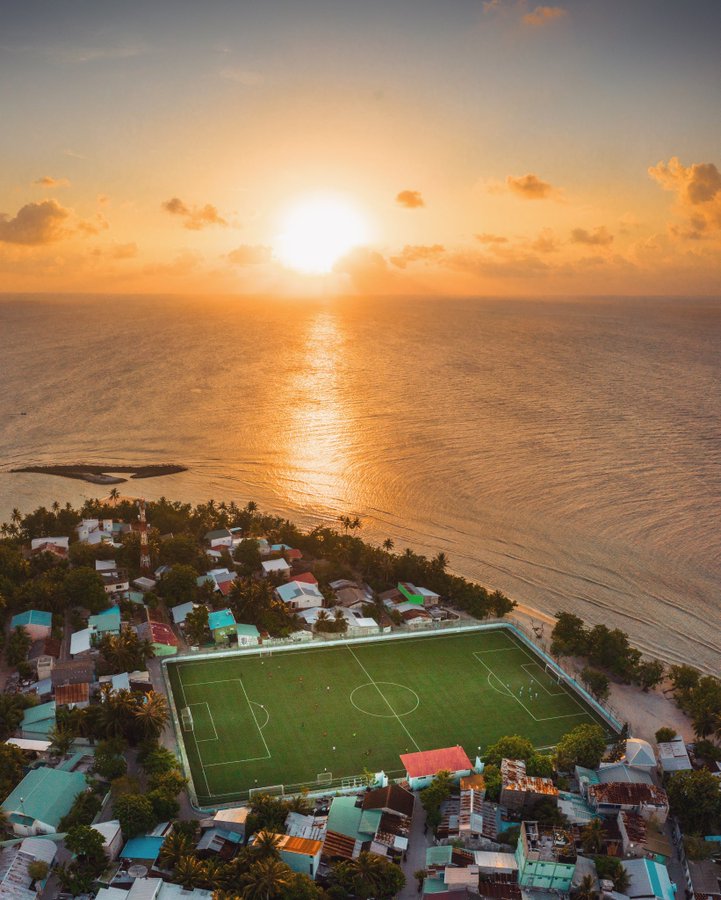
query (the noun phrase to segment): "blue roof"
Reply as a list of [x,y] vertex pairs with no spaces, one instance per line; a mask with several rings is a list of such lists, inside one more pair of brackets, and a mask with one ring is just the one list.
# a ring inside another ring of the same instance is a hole
[[230,609],[223,609],[209,614],[208,621],[209,630],[213,631],[224,627],[235,626],[235,619]]
[[52,613],[44,611],[35,610],[31,609],[16,615],[11,619],[11,628],[27,625],[38,625],[51,627],[52,623]]
[[39,734],[48,734],[56,724],[56,704],[54,700],[46,703],[41,704],[25,709],[22,722],[20,727],[23,732]]
[[255,625],[238,623],[236,626],[236,633],[241,636],[259,637],[260,633],[258,629]]
[[171,612],[175,624],[180,624],[184,622],[189,612],[193,610],[195,604],[191,601],[172,607]]
[[626,893],[631,897],[649,897],[649,887],[653,896],[662,900],[674,900],[675,892],[665,865],[648,859],[635,859],[633,860],[625,860],[621,863],[630,876],[630,883]]
[[45,767],[30,770],[30,771],[5,800],[2,805],[8,814],[14,814],[14,821],[29,825],[34,819],[44,823],[56,829],[62,817],[70,810],[77,795],[87,788],[84,774]]
[[119,854],[121,858],[132,859],[139,859],[155,861],[160,853],[160,850],[165,839],[163,836],[155,836],[145,835],[128,840]]
[[117,606],[113,606],[96,615],[93,615],[88,618],[88,627],[93,628],[100,633],[108,631],[119,631],[121,618],[120,610]]

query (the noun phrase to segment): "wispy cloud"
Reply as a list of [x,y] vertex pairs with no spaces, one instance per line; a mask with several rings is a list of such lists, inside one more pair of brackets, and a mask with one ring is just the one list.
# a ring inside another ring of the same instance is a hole
[[236,82],[245,86],[257,86],[263,84],[265,80],[264,76],[256,70],[239,67],[228,66],[221,69],[218,74],[220,78],[231,81]]
[[609,232],[605,226],[599,226],[591,231],[583,228],[575,228],[571,231],[570,238],[572,243],[594,246],[610,246],[614,240],[614,236]]
[[216,207],[210,203],[202,206],[188,206],[179,197],[175,197],[160,204],[164,210],[172,215],[182,218],[184,227],[190,230],[199,230],[212,225],[218,225],[224,227],[228,225],[227,221],[220,215]]
[[415,190],[403,190],[397,194],[395,199],[397,204],[405,208],[411,209],[423,207],[425,206],[425,202],[420,192]]
[[508,243],[508,238],[503,236],[489,233],[482,233],[474,235],[474,236],[477,241],[485,245],[495,245]]
[[529,12],[522,16],[522,21],[524,25],[538,28],[543,27],[567,15],[567,9],[556,6],[537,6],[533,11]]
[[56,178],[46,175],[35,180],[32,184],[47,188],[60,188],[70,186],[70,180],[67,178]]
[[244,266],[248,266],[266,264],[272,262],[272,248],[264,245],[249,245],[245,244],[228,253],[226,258],[231,262],[237,265]]
[[391,263],[397,267],[404,269],[409,263],[422,262],[429,262],[438,260],[445,252],[445,246],[438,244],[432,245],[406,245],[400,253],[390,258]]
[[525,199],[532,200],[545,199],[553,195],[554,189],[552,185],[538,177],[537,175],[530,173],[519,177],[509,176],[506,179],[507,188],[513,193]]

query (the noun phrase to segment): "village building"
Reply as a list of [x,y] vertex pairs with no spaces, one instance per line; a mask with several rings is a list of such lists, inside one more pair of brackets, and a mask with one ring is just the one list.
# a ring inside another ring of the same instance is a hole
[[459,782],[462,777],[471,775],[474,767],[463,748],[458,746],[440,749],[403,754],[400,757],[411,790],[419,790],[429,785],[437,773],[441,771],[449,771],[454,782]]
[[259,630],[255,625],[249,624],[237,623],[235,627],[235,631],[237,638],[238,647],[253,646],[261,645],[261,636]]
[[60,821],[70,810],[77,796],[86,790],[87,786],[84,774],[46,767],[31,769],[2,804],[15,834],[22,836],[56,833]]
[[32,609],[17,614],[12,617],[10,624],[11,629],[22,628],[33,642],[50,637],[52,629],[52,615],[50,612]]
[[557,800],[559,792],[550,778],[531,777],[526,774],[526,763],[522,760],[511,760],[503,759],[501,763],[501,772],[502,784],[500,798],[500,803],[512,813],[519,815],[531,808],[538,800],[547,797]]
[[537,822],[529,822],[524,821],[521,825],[515,856],[518,867],[518,881],[521,887],[540,889],[564,894],[569,892],[574,875],[577,857],[575,845],[569,834],[563,828],[542,826]]
[[676,894],[675,888],[670,879],[668,871],[665,865],[649,859],[635,859],[631,860],[623,860],[621,864],[629,876],[629,886],[623,893],[632,900],[675,900]]
[[55,858],[58,849],[54,842],[43,838],[29,837],[17,844],[5,847],[0,853],[0,900],[35,900],[44,888],[47,878],[32,888],[34,880],[30,874],[30,865],[35,862],[43,862],[50,868]]
[[289,608],[296,611],[314,608],[322,607],[324,602],[324,597],[317,585],[293,581],[280,585],[275,589],[275,593],[278,599],[285,603]]
[[154,656],[160,657],[174,655],[178,652],[179,640],[169,625],[149,620],[136,626],[136,631],[140,640],[147,640],[152,644]]
[[690,771],[693,767],[684,741],[681,736],[677,736],[669,742],[662,742],[657,745],[660,764],[661,768],[664,773],[671,773],[679,771]]
[[236,635],[236,624],[234,616],[230,608],[221,610],[210,613],[208,619],[208,626],[214,641],[220,643],[228,641],[230,637]]
[[279,576],[288,581],[291,575],[291,565],[283,558],[276,559],[264,560],[261,564],[264,576]]

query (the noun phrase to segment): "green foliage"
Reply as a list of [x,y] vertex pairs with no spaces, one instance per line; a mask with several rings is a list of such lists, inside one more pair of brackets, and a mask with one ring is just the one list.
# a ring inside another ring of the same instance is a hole
[[689,697],[698,684],[701,676],[699,671],[693,667],[688,665],[673,665],[669,671],[669,676],[677,700],[681,706],[682,701]]
[[152,741],[147,741],[140,746],[137,758],[139,763],[147,774],[151,776],[162,774],[177,769],[178,762],[174,754],[167,749]]
[[205,604],[200,604],[188,613],[185,620],[184,627],[185,635],[189,644],[193,646],[199,646],[210,641],[210,633],[208,625],[209,613]]
[[515,851],[520,835],[520,825],[512,825],[499,833],[497,837],[499,842],[507,845]]
[[122,631],[119,635],[109,634],[104,634],[98,645],[100,656],[98,670],[100,674],[116,674],[144,669],[146,660],[152,656],[153,652],[149,642],[140,640],[134,631]]
[[236,621],[248,624],[254,624],[260,631],[265,630],[272,636],[286,636],[298,627],[298,619],[283,602],[274,597],[273,588],[268,579],[258,580],[250,578],[238,578],[229,595],[229,604],[235,615]]
[[28,874],[33,881],[43,882],[47,876],[49,871],[49,867],[48,863],[42,860],[34,860],[29,863],[27,868]]
[[9,666],[14,667],[27,660],[27,655],[32,643],[31,639],[23,627],[17,626],[11,634],[7,642],[5,650],[6,660]]
[[194,601],[197,597],[197,582],[198,572],[191,566],[183,564],[176,564],[167,572],[163,576],[158,585],[158,593],[165,599],[169,606],[173,606]]
[[15,787],[23,778],[23,767],[25,763],[25,757],[23,751],[13,745],[9,745],[4,743],[0,743],[0,797],[4,799],[10,794]]
[[709,740],[702,739],[695,742],[694,747],[694,754],[697,758],[712,762],[716,762],[721,761],[721,747]]
[[590,667],[584,667],[580,674],[581,680],[595,698],[602,701],[608,698],[609,694],[609,678],[603,673]]
[[428,826],[435,830],[441,822],[441,804],[450,797],[453,784],[450,772],[442,771],[437,773],[429,786],[420,792],[419,798],[426,812]]
[[628,886],[629,882],[629,877],[621,862],[617,857],[605,856],[595,856],[594,860],[598,876],[600,880],[611,880],[617,892],[624,893]]
[[692,860],[699,861],[713,858],[718,852],[718,844],[715,842],[707,841],[700,835],[685,835],[683,839],[684,849],[687,857]]
[[152,790],[146,795],[151,804],[155,821],[161,821],[170,820],[177,816],[179,811],[179,804],[176,798],[168,794],[161,790]]
[[553,656],[585,656],[588,648],[587,636],[582,619],[573,614],[559,611],[555,616],[557,620],[552,633],[551,652]]
[[331,883],[345,891],[347,896],[357,897],[361,900],[390,900],[405,886],[405,877],[399,867],[383,858],[363,851],[357,859],[344,861],[335,864],[332,868]]
[[499,767],[502,759],[513,759],[522,760],[526,763],[527,773],[532,776],[541,777],[552,777],[554,770],[552,758],[538,753],[529,739],[516,735],[509,735],[501,738],[494,744],[487,748],[484,758],[487,768],[489,764],[495,767]]
[[87,825],[91,824],[95,816],[99,811],[102,805],[102,800],[97,794],[87,791],[77,797],[70,811],[61,820],[58,827],[58,832],[68,832],[73,826],[80,825]]
[[502,785],[502,778],[499,766],[486,763],[483,773],[486,787],[486,799],[493,802],[499,802],[500,796]]
[[83,608],[89,610],[91,614],[97,614],[108,607],[108,599],[104,589],[102,580],[94,570],[88,567],[81,566],[70,571],[65,578],[63,587],[67,605]]
[[237,569],[241,575],[249,576],[254,572],[260,569],[262,560],[259,548],[259,544],[257,540],[253,538],[245,538],[235,549],[234,554],[234,558],[237,564]]
[[658,685],[663,679],[666,670],[660,661],[654,659],[641,661],[636,668],[636,679],[644,692]]
[[671,727],[667,726],[663,726],[655,732],[655,739],[657,743],[665,743],[674,740],[677,736],[677,732]]
[[603,729],[597,724],[583,724],[576,727],[566,734],[557,745],[556,751],[558,769],[564,771],[570,771],[577,765],[587,768],[598,768],[606,747],[606,740]]
[[34,704],[34,701],[30,695],[20,694],[10,694],[0,693],[0,741],[3,742],[17,730],[22,722],[24,710]]
[[566,824],[566,817],[560,812],[555,797],[542,797],[535,802],[532,806],[529,813],[524,817],[530,820],[536,821],[545,826],[560,826]]
[[672,811],[679,821],[684,832],[710,834],[718,833],[718,829],[721,824],[721,781],[708,770],[703,769],[696,771],[684,771],[673,774],[667,783],[667,791]]
[[94,771],[100,776],[109,780],[113,780],[121,777],[127,772],[127,763],[125,758],[111,742],[105,741],[98,744],[95,754]]
[[279,833],[283,833],[285,820],[289,809],[289,803],[280,798],[265,794],[260,794],[253,797],[247,822],[247,833],[253,833],[263,830]]
[[158,820],[155,815],[151,800],[147,796],[136,794],[124,794],[113,800],[113,813],[120,823],[123,835],[126,840],[144,833],[151,829]]
[[80,824],[72,827],[68,832],[65,839],[65,844],[68,850],[80,857],[99,862],[101,872],[105,863],[104,844],[104,839],[100,832],[86,825]]

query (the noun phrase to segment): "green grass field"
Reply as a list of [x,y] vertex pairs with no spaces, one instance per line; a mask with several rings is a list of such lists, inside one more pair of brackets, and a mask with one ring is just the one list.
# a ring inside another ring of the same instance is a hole
[[199,805],[206,806],[247,798],[250,788],[283,784],[287,792],[303,785],[321,789],[318,777],[336,784],[367,769],[401,775],[399,753],[461,744],[471,758],[502,736],[515,733],[530,738],[537,748],[553,746],[572,726],[597,721],[610,731],[600,717],[575,694],[546,672],[542,661],[506,629],[455,634],[438,633],[410,639],[329,645],[215,659],[169,662],[168,674],[177,711],[191,709],[193,730],[180,729]]

